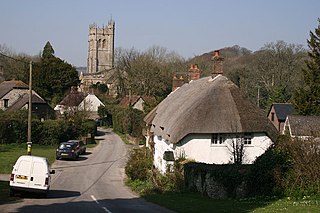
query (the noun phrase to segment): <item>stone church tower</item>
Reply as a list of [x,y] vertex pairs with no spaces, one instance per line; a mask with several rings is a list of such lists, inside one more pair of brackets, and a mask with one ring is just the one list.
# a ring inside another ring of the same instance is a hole
[[114,46],[115,24],[115,20],[110,19],[107,26],[103,26],[102,28],[96,26],[96,24],[91,24],[89,27],[88,53],[87,66],[87,73],[94,73],[106,70],[111,70],[114,66]]

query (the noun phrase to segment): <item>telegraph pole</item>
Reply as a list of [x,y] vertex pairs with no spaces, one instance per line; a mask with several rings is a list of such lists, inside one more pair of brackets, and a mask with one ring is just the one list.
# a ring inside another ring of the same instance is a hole
[[31,144],[32,146],[31,137],[31,122],[32,106],[32,61],[30,61],[29,64],[29,96],[28,113],[28,133],[27,150],[27,154],[30,155],[31,155]]

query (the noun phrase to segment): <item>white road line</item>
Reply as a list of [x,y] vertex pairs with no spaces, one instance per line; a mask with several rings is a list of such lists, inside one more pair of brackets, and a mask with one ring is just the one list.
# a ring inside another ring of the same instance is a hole
[[108,213],[113,213],[106,208],[107,207],[101,207]]
[[[92,200],[94,200],[99,206],[99,204],[98,200],[93,196],[95,195],[91,195]],[[103,210],[108,213],[113,213],[105,207],[102,207]]]
[[91,197],[98,205],[99,203],[93,195],[91,195]]

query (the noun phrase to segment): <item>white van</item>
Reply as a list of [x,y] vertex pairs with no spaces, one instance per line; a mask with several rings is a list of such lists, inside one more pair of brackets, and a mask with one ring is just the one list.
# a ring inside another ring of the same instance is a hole
[[19,157],[14,166],[11,174],[10,181],[10,196],[14,195],[15,191],[27,191],[44,193],[45,196],[50,189],[51,174],[55,174],[55,170],[50,171],[49,164],[47,158],[40,157],[36,156],[24,155]]

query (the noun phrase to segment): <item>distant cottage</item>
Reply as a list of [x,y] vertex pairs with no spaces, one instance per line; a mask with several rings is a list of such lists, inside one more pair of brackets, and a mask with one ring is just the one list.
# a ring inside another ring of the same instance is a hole
[[58,112],[60,114],[73,114],[77,112],[78,111],[84,111],[88,113],[88,117],[92,119],[95,119],[99,117],[98,112],[98,107],[100,106],[104,106],[104,105],[100,100],[99,98],[92,94],[87,94],[86,96],[83,92],[79,92],[76,87],[72,87],[69,94],[67,94],[61,102],[55,106],[54,110]]
[[[29,105],[29,86],[23,82],[19,80],[12,80],[8,81],[0,82],[0,110],[11,112],[23,109],[28,109]],[[32,113],[38,117],[38,118],[43,120],[48,119],[54,117],[54,111],[41,96],[34,91],[32,91]]]
[[284,126],[287,116],[293,114],[295,110],[294,109],[293,105],[288,103],[275,103],[271,105],[271,106],[268,113],[268,117],[269,119],[280,133],[283,132],[284,128]]

